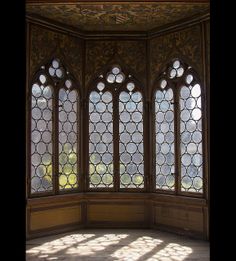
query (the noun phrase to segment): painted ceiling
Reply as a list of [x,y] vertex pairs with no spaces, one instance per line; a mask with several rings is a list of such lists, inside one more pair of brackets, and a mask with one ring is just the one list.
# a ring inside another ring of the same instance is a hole
[[198,3],[188,2],[139,2],[133,3],[129,2],[111,3],[100,3],[96,2],[84,3],[46,3],[26,3],[26,13],[32,16],[35,15],[42,18],[46,18],[59,23],[74,27],[79,30],[88,31],[147,31],[170,24],[182,19],[189,18],[195,15],[199,15],[209,10],[209,3],[205,2]]

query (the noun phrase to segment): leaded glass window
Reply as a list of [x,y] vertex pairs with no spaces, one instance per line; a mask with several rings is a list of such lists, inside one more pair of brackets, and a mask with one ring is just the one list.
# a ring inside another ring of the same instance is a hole
[[31,101],[30,108],[31,122],[30,129],[31,147],[29,148],[31,156],[30,161],[31,166],[30,173],[30,194],[45,193],[50,193],[54,194],[58,191],[78,188],[78,133],[78,124],[79,120],[78,115],[79,101],[78,88],[73,77],[60,60],[55,58],[51,60],[48,64],[41,66],[40,70],[35,74],[31,88]]
[[143,94],[138,84],[131,74],[124,73],[119,65],[113,65],[107,72],[99,75],[92,87],[88,97],[89,103],[89,119],[88,123],[89,127],[89,160],[88,164],[89,174],[89,188],[101,188],[114,190],[125,189],[144,189],[144,154],[143,131]]
[[175,59],[158,78],[156,82],[157,85],[154,94],[155,116],[155,171],[156,189],[161,190],[165,190],[181,192],[188,192],[203,193],[203,160],[202,127],[202,92],[200,83],[193,69],[180,61],[179,59]]

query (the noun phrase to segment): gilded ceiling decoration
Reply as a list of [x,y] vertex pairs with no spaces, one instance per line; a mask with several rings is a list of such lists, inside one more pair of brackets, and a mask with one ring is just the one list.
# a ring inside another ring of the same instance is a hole
[[75,4],[35,4],[31,3],[26,5],[26,12],[31,15],[35,15],[71,26],[81,30],[90,31],[98,31],[102,30],[107,31],[146,31],[172,23],[178,20],[186,18],[206,12],[209,8],[209,3],[177,3],[179,2],[139,3],[120,3],[119,4],[111,3],[101,4],[97,3],[89,4],[85,3]]

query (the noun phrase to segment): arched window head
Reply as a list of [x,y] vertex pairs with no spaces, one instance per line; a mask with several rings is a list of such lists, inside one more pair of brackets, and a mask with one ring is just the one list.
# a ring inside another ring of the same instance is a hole
[[64,67],[61,63],[59,59],[55,58],[56,59],[53,59],[48,69],[49,75],[53,77],[56,81],[56,79],[59,80],[65,78],[65,77],[68,72],[67,73]]
[[179,59],[174,59],[160,75],[155,83],[154,99],[155,109],[155,150],[156,152],[155,157],[156,189],[161,190],[165,190],[181,192],[188,192],[203,193],[203,171],[202,126],[201,87],[197,76],[194,70]]
[[107,82],[112,84],[113,83],[120,83],[124,82],[125,78],[125,74],[122,71],[120,66],[118,65],[114,65],[114,67],[113,65],[111,69],[106,75],[106,80]]

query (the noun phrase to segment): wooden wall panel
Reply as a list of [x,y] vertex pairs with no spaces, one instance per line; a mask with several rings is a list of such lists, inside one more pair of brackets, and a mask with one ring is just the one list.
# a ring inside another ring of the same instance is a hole
[[32,210],[30,213],[30,230],[33,231],[43,229],[60,226],[70,224],[80,223],[81,221],[81,207],[78,205],[73,205],[75,206],[60,207],[49,209],[42,209]]
[[82,40],[76,37],[67,34],[59,33],[44,27],[38,25],[30,24],[30,59],[29,74],[31,78],[36,71],[40,68],[40,66],[49,61],[52,56],[56,56],[62,59],[67,66],[70,71],[81,84],[82,78]]
[[202,208],[191,208],[180,206],[171,206],[173,205],[165,206],[161,205],[159,206],[154,206],[154,225],[163,225],[172,227],[179,228],[182,230],[204,233],[204,217]]
[[198,24],[188,28],[158,36],[150,40],[150,69],[151,85],[155,79],[161,71],[170,60],[174,58],[181,58],[195,69],[202,80],[203,80],[202,56],[201,35],[201,28],[200,24]]
[[93,40],[87,40],[86,43],[86,66],[85,81],[87,85],[97,74],[105,66],[109,63],[116,63],[121,61],[131,72],[135,76],[145,85],[146,79],[146,40],[127,41],[129,40],[103,40],[99,41]]
[[88,222],[140,222],[145,222],[145,209],[144,205],[129,205],[115,204],[109,203],[111,204],[89,204],[88,207]]

